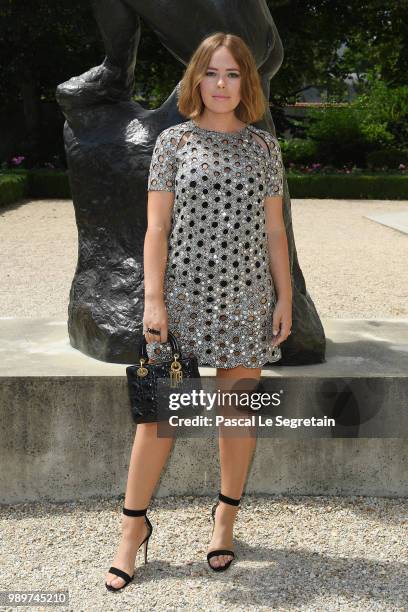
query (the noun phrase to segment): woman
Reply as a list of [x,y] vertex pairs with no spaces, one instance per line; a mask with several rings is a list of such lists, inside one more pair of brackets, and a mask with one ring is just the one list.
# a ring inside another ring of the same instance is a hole
[[[246,380],[248,390],[257,387],[263,365],[276,359],[279,344],[289,336],[292,320],[292,294],[287,241],[282,211],[283,171],[278,140],[269,133],[249,124],[262,118],[267,108],[254,58],[241,37],[219,31],[203,40],[190,60],[180,85],[179,111],[190,120],[163,130],[158,136],[151,161],[148,184],[148,221],[144,249],[145,306],[143,322],[149,358],[164,357],[169,329],[177,337],[182,351],[197,356],[199,365],[215,366],[218,388],[228,390],[238,380]],[[146,563],[147,544],[153,528],[145,513],[174,439],[157,436],[157,423],[138,424],[131,456],[125,500],[121,542],[106,581],[108,590],[119,590],[131,582],[137,549],[144,543]],[[233,558],[233,528],[248,469],[256,444],[256,437],[248,427],[228,436],[221,425],[219,432],[221,479],[219,500],[212,510],[214,526],[207,556],[209,566],[216,571],[227,570]]]

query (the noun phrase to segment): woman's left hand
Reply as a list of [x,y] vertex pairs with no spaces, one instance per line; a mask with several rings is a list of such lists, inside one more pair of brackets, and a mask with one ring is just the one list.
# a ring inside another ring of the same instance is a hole
[[273,332],[274,338],[272,344],[275,347],[287,339],[291,332],[292,320],[292,301],[288,300],[278,299],[276,303],[273,315]]

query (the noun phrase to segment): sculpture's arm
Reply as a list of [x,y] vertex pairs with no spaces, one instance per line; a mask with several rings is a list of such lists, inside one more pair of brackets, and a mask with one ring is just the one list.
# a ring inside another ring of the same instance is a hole
[[132,8],[122,1],[102,0],[92,0],[92,6],[95,18],[103,40],[107,59],[110,65],[119,67],[124,70],[128,69],[133,72],[135,66],[136,56],[135,52],[139,43],[141,32],[141,26],[139,17]]
[[262,65],[267,59],[270,51],[274,46],[274,33],[276,29],[268,7],[265,0],[247,0],[239,2],[235,0],[195,0],[192,4],[191,0],[157,0],[149,2],[145,0],[125,0],[129,5],[133,7],[136,13],[142,17],[156,33],[160,41],[177,59],[185,64],[189,61],[192,52],[199,44],[203,38],[216,31],[223,31],[233,33],[242,37],[251,49],[258,66]]

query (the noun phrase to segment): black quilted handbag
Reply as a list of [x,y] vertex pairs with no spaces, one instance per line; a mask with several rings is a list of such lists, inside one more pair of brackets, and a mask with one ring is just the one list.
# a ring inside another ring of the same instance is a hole
[[[171,345],[173,360],[156,363],[148,363],[148,356],[146,348],[146,339],[143,334],[139,346],[139,364],[127,366],[126,371],[132,418],[135,423],[155,422],[167,420],[170,414],[175,414],[168,407],[170,393],[185,393],[201,389],[201,380],[196,356],[183,358],[176,337],[168,330],[168,340]],[[178,410],[179,415],[182,411],[183,416],[190,416],[195,412],[191,409]],[[195,413],[199,413],[196,408]]]

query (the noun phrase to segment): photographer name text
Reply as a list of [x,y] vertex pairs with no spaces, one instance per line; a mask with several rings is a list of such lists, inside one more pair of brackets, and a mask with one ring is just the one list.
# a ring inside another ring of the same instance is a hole
[[174,414],[168,419],[170,426],[177,427],[209,427],[215,425],[217,426],[222,425],[226,427],[254,426],[263,427],[287,427],[294,429],[301,427],[335,427],[335,419],[324,416],[323,418],[310,417],[308,418],[289,418],[279,415],[272,417],[267,417],[258,414],[245,417],[226,417],[222,415],[211,417],[199,415],[191,417],[180,417]]

